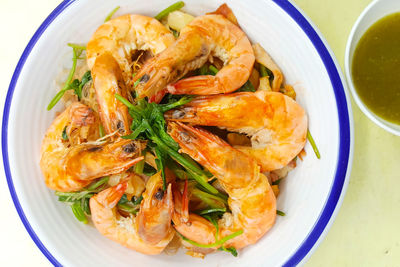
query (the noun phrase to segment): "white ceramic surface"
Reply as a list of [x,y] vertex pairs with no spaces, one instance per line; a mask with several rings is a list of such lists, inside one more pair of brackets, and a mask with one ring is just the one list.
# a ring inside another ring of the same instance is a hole
[[372,112],[361,100],[354,86],[352,79],[352,63],[354,52],[360,39],[367,30],[376,22],[380,19],[386,16],[400,11],[400,0],[376,0],[369,4],[361,14],[354,25],[348,39],[345,54],[345,72],[350,90],[357,104],[364,114],[376,124],[391,133],[400,136],[400,125],[394,124],[381,118]]
[[[70,48],[65,45],[69,42],[86,43],[94,31],[103,21],[106,14],[118,4],[122,7],[114,16],[129,13],[138,13],[153,16],[174,1],[169,0],[139,1],[134,0],[100,1],[84,0],[73,2],[53,21],[40,38],[29,55],[17,81],[11,103],[8,127],[8,151],[10,170],[16,193],[27,220],[42,243],[58,262],[66,266],[186,266],[223,266],[281,266],[298,250],[313,229],[321,214],[332,189],[337,167],[348,168],[348,162],[338,162],[340,137],[337,105],[330,78],[324,64],[314,46],[305,33],[283,9],[273,2],[260,0],[253,1],[251,7],[247,2],[238,0],[227,1],[236,15],[241,26],[253,42],[259,42],[271,55],[281,68],[285,76],[286,83],[294,85],[298,97],[298,101],[307,111],[309,118],[309,127],[321,153],[321,159],[317,160],[308,142],[306,148],[307,155],[281,184],[281,193],[277,202],[278,209],[286,213],[285,217],[278,216],[275,227],[256,244],[241,251],[236,259],[226,253],[217,253],[209,255],[203,260],[187,256],[182,249],[176,256],[159,255],[155,256],[146,256],[127,249],[101,236],[93,227],[81,224],[76,220],[68,207],[58,201],[53,192],[45,186],[39,166],[39,154],[41,141],[57,110],[62,110],[60,105],[50,112],[46,110],[46,106],[55,94],[53,81],[65,63],[65,54],[70,52]],[[185,10],[197,15],[214,10],[225,1],[219,0],[211,0],[203,1],[187,0]],[[344,187],[333,193],[338,195],[339,205],[347,182],[344,180]],[[350,165],[351,161],[352,139],[350,145]],[[350,128],[352,126],[350,110]],[[322,231],[327,229],[324,224]]]

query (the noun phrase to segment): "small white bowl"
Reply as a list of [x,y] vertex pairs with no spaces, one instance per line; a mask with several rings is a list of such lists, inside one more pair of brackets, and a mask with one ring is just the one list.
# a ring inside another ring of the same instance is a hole
[[363,103],[354,87],[352,76],[352,64],[354,52],[360,39],[371,26],[380,19],[388,15],[395,13],[400,12],[400,0],[375,0],[365,8],[365,9],[361,14],[354,25],[348,39],[345,54],[345,72],[350,90],[355,101],[364,114],[376,124],[390,133],[400,136],[400,125],[394,124],[379,117],[374,113]]

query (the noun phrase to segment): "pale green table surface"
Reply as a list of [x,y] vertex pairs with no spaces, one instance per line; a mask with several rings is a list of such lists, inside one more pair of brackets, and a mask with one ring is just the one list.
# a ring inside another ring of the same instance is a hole
[[[400,138],[385,131],[374,124],[363,114],[352,99],[355,133],[354,160],[349,184],[344,201],[336,219],[326,237],[305,266],[400,266],[400,163]],[[369,4],[372,0],[295,0],[294,2],[307,14],[320,30],[328,42],[343,69],[345,48],[348,36],[355,21],[365,7]]]
[[[400,175],[398,170],[400,155],[400,138],[386,132],[375,125],[365,117],[352,101],[355,127],[355,141],[354,162],[350,181],[345,199],[332,228],[306,264],[307,267],[322,266],[400,266]],[[47,0],[0,0],[0,33],[5,39],[0,44],[0,80],[1,88],[0,93],[2,102],[15,65],[29,39],[43,20],[61,1]],[[355,20],[371,0],[293,0],[319,28],[333,50],[342,68],[347,37]],[[11,202],[4,177],[2,176],[0,190],[0,204],[3,216],[0,222],[1,237],[0,242],[0,266],[51,266],[35,245],[23,227]]]

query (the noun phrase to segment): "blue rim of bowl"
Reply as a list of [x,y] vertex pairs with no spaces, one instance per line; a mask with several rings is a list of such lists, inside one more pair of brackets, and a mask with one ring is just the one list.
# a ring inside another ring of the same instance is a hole
[[[346,97],[342,80],[334,61],[330,53],[319,35],[311,24],[295,6],[290,2],[286,0],[272,0],[279,6],[299,25],[317,50],[324,64],[330,78],[336,99],[339,122],[339,134],[340,138],[338,162],[334,181],[329,195],[325,205],[317,221],[308,235],[297,250],[286,262],[283,266],[294,266],[301,262],[314,246],[317,242],[328,224],[338,204],[345,182],[350,154],[351,141],[349,113]],[[4,108],[2,126],[2,143],[3,163],[7,181],[12,198],[17,211],[27,231],[37,246],[52,264],[56,266],[62,266],[47,249],[33,230],[23,211],[14,187],[10,170],[8,155],[8,126],[9,114],[13,93],[21,71],[31,51],[43,33],[54,20],[59,15],[70,5],[77,0],[64,0],[45,20],[34,34],[24,51],[17,65],[11,80],[7,94]]]

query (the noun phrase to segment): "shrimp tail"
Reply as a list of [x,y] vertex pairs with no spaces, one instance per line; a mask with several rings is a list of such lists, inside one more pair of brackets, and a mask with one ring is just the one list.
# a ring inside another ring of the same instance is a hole
[[104,190],[97,195],[97,201],[102,204],[105,208],[109,208],[110,209],[115,207],[124,194],[126,190],[128,185],[127,181],[124,181],[106,190]]

